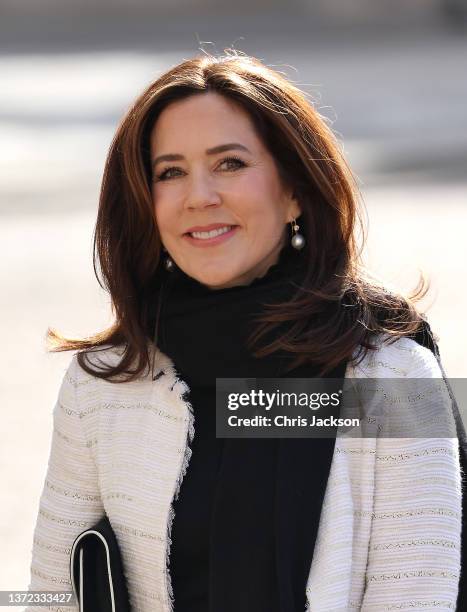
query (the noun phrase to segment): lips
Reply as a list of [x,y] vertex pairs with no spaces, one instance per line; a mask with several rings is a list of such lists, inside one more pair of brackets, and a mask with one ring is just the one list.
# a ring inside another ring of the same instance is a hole
[[231,223],[214,223],[209,225],[201,226],[193,226],[187,229],[183,235],[190,234],[194,232],[207,232],[227,227],[236,227],[236,225]]
[[[218,225],[218,228],[211,228],[216,229],[224,227],[230,227],[230,229],[217,235],[210,237],[200,238],[202,237],[195,237],[189,232],[184,234],[183,237],[187,242],[196,247],[209,247],[218,245],[230,239],[238,231],[239,227],[238,225],[231,226],[227,225]],[[201,230],[193,230],[196,232]]]

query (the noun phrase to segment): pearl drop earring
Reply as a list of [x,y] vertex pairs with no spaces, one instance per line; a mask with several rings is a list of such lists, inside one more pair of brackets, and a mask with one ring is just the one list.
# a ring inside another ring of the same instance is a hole
[[298,233],[299,227],[297,224],[295,219],[294,218],[291,222],[292,230],[294,234],[292,237],[291,242],[292,247],[293,247],[298,250],[302,249],[305,245],[306,242],[304,237],[302,234]]
[[174,267],[174,263],[172,259],[168,256],[167,256],[164,262],[165,267],[167,271],[172,271]]
[[[173,261],[170,257],[168,254],[163,263],[167,271],[171,271],[174,269],[174,265],[175,265]],[[166,248],[164,247],[162,247],[163,252],[166,253],[168,252]]]

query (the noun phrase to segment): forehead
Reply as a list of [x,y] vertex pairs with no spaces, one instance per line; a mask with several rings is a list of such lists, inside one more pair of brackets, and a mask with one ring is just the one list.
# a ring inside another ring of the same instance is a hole
[[159,115],[151,131],[151,148],[158,151],[178,144],[186,146],[192,144],[199,144],[209,146],[215,146],[222,143],[225,139],[236,140],[241,137],[248,140],[251,145],[259,140],[254,130],[254,126],[248,113],[238,104],[234,101],[214,92],[196,94],[184,99],[170,103]]

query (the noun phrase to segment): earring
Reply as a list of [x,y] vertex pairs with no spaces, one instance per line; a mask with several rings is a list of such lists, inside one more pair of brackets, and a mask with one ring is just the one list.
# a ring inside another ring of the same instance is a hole
[[298,250],[302,249],[305,245],[305,239],[303,235],[299,233],[298,234],[299,227],[296,222],[294,218],[291,222],[292,229],[293,233],[294,233],[292,237],[291,242],[292,247],[293,247]]
[[166,270],[168,271],[172,271],[174,267],[174,263],[172,259],[168,256],[167,256],[164,261],[164,265]]
[[[172,259],[171,259],[169,255],[167,255],[167,256],[164,260],[164,266],[167,271],[172,271],[174,268],[174,263]],[[167,249],[163,246],[162,245],[162,250],[164,253],[168,253]]]

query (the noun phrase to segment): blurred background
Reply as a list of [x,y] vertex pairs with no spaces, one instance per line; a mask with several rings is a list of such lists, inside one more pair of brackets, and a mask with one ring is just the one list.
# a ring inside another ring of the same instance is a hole
[[0,450],[0,482],[4,493],[0,516],[0,590],[27,589],[34,526],[50,448],[53,406],[71,354],[46,354],[44,341],[46,328],[52,326],[71,335],[88,335],[110,323],[109,301],[94,279],[91,256],[92,236],[105,157],[118,121],[140,91],[154,78],[181,60],[205,52],[217,54],[229,47],[255,56],[282,71],[310,95],[338,138],[359,181],[368,214],[368,240],[364,258],[372,272],[396,288],[407,292],[414,287],[422,270],[433,287],[422,305],[438,338],[442,357],[449,377],[466,377],[464,314],[467,310],[465,277],[467,214],[467,0],[392,0],[388,2],[369,0],[306,0],[237,2],[224,6],[213,0],[179,2],[138,0],[79,0],[71,4],[56,0],[1,0],[0,5],[0,240],[3,255],[0,261],[2,335],[5,349],[0,356],[3,438]]

